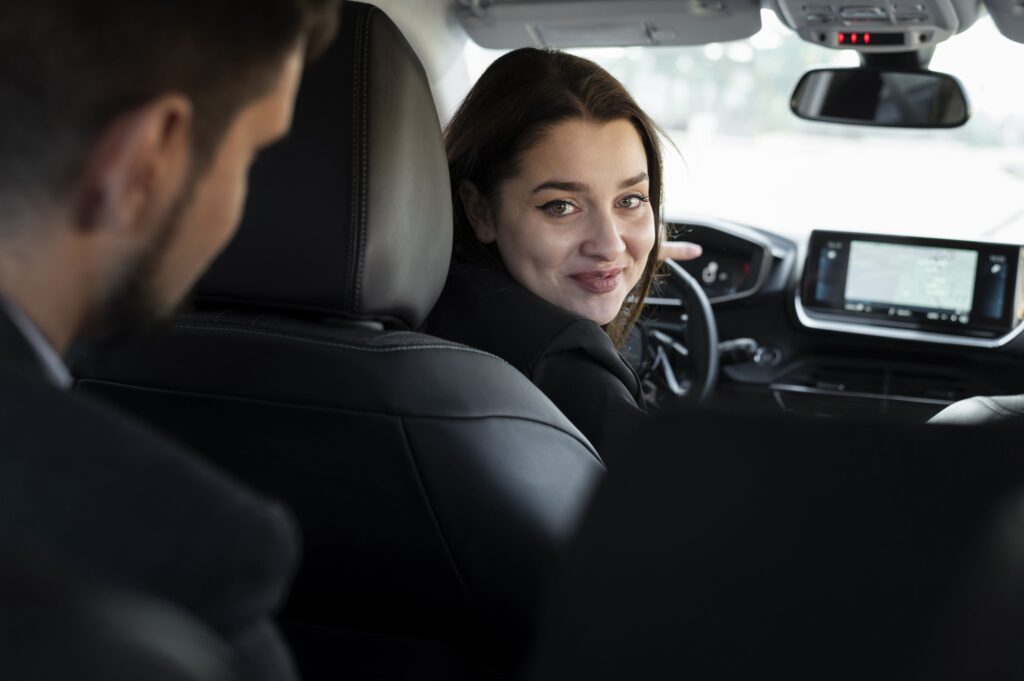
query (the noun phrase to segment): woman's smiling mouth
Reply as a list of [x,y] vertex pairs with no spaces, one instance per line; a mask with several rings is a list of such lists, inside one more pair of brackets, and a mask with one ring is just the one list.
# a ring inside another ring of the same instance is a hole
[[575,283],[585,290],[591,293],[600,294],[608,293],[617,289],[622,279],[622,274],[625,268],[611,268],[613,269],[596,270],[577,273],[569,276]]

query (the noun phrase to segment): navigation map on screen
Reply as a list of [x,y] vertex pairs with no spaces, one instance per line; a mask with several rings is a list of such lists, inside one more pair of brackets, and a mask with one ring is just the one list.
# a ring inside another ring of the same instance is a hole
[[965,312],[972,310],[978,252],[973,250],[921,246],[853,240],[850,244],[849,260],[845,290],[846,301],[852,300],[893,305]]

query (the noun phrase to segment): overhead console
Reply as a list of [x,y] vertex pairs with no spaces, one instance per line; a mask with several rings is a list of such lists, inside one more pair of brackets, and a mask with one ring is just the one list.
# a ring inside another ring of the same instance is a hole
[[967,0],[890,0],[859,2],[840,2],[825,0],[777,0],[778,16],[805,40],[833,48],[854,49],[860,52],[903,52],[920,49],[945,40],[973,25],[978,13],[978,2]]
[[1000,346],[1021,331],[1021,296],[1022,248],[1018,245],[826,231],[816,231],[811,234],[802,279],[795,301],[798,318],[805,327],[860,334],[985,347]]

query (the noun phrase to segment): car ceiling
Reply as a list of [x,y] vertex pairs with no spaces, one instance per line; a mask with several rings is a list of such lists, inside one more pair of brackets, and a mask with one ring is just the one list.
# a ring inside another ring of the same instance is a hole
[[[761,10],[773,10],[783,23],[807,40],[834,47],[838,30],[893,30],[905,13],[925,14],[931,23],[918,22],[904,26],[912,46],[924,47],[919,36],[929,34],[931,46],[940,39],[967,29],[986,8],[998,29],[1011,40],[1024,43],[1024,0],[886,0],[838,0],[567,0],[368,0],[386,12],[398,24],[424,64],[437,99],[439,119],[445,121],[472,83],[465,81],[466,68],[460,65],[466,40],[473,40],[484,48],[507,49],[524,46],[570,47],[637,43],[646,45],[701,44],[745,38],[761,29]],[[885,9],[886,23],[842,18],[849,8],[881,7]],[[821,24],[821,16],[832,17],[826,29]],[[888,51],[857,46],[860,52]]]
[[[597,0],[451,0],[449,6],[470,37],[485,48],[508,49],[525,46],[552,47],[620,46],[631,45],[693,45],[747,38],[760,30],[760,9],[771,9],[804,39],[836,48],[835,31],[885,32],[907,36],[900,46],[859,45],[854,48],[865,52],[903,51],[929,47],[971,27],[982,9],[981,0],[763,0]],[[1024,4],[1019,0],[985,0],[989,10],[1001,32],[1012,40],[1024,41]]]
[[509,49],[529,45],[540,47],[582,47],[616,45],[692,45],[741,39],[751,36],[761,28],[760,5],[756,0],[700,0],[688,2],[673,0],[633,0],[629,2],[611,2],[607,0],[566,0],[543,2],[524,0],[495,0],[488,2],[480,1],[459,2],[457,15],[468,34],[478,43],[487,48]]

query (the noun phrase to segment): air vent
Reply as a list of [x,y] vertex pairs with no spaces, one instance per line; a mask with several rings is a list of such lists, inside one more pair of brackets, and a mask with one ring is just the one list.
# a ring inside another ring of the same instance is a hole
[[835,364],[831,365],[805,365],[791,372],[771,385],[776,400],[784,409],[806,414],[833,416],[883,416],[921,422],[926,420],[948,404],[985,391],[969,381],[951,376],[937,376],[928,369],[917,372],[891,368]]
[[883,371],[870,369],[839,367],[816,366],[801,372],[797,372],[786,377],[784,382],[831,393],[861,394],[884,396],[885,380],[885,375]]
[[950,377],[940,377],[900,372],[896,371],[891,373],[889,378],[888,393],[894,396],[939,400],[951,403],[963,399],[977,393],[964,381]]
[[814,365],[797,370],[785,376],[778,383],[827,393],[869,396],[879,399],[914,400],[953,402],[978,393],[978,387],[962,379],[950,376],[937,376],[933,373],[918,373],[895,369],[849,366]]

